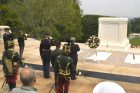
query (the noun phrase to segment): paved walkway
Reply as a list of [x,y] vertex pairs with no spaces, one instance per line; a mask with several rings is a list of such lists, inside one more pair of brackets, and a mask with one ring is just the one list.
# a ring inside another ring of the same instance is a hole
[[[132,64],[124,63],[124,58],[125,60],[126,55],[131,53],[140,54],[140,49],[132,48],[134,49],[129,49],[129,50],[125,52],[113,51],[107,51],[109,52],[113,53],[112,54],[108,59],[104,61],[100,61],[86,62],[84,64],[84,60],[86,57],[87,53],[89,49],[87,45],[79,43],[79,45],[82,51],[84,51],[79,54],[79,58],[78,67],[76,68],[87,71],[92,71],[97,72],[114,74],[121,75],[125,75],[129,76],[140,77],[140,65],[138,64]],[[92,91],[95,85],[100,82],[102,81],[106,81],[106,79],[102,79],[90,77],[88,77],[88,79],[82,76],[78,76],[77,75],[78,79],[74,81],[71,81],[70,90],[70,92],[68,93],[92,93]],[[41,61],[39,53],[39,49],[40,41],[39,41],[32,39],[28,39],[26,42],[25,50],[23,55],[26,60],[24,61],[30,64],[42,65],[42,61]],[[50,79],[44,79],[42,76],[42,71],[38,70],[35,71],[39,74],[37,74],[37,81],[35,87],[39,88],[38,89],[38,93],[48,93],[49,90],[53,84],[54,80],[53,75],[53,73],[51,73],[52,78]],[[139,93],[140,91],[140,84],[124,82],[117,81],[113,81],[119,84],[124,88],[127,93]],[[0,57],[1,59],[3,49],[3,45],[4,44],[0,43]],[[0,86],[1,86],[4,79],[2,73],[0,73]],[[18,76],[17,85],[18,86],[22,85],[21,84],[21,83]],[[19,48],[16,42],[15,50],[18,51],[19,49]],[[2,72],[2,67],[0,64],[0,72]],[[51,93],[55,93],[53,89]],[[56,47],[52,47],[53,50]],[[99,51],[102,52],[107,52],[105,51]],[[1,89],[0,92],[1,93],[2,93],[2,91]],[[90,56],[92,53],[88,55]],[[5,92],[3,92],[3,93],[7,93]]]

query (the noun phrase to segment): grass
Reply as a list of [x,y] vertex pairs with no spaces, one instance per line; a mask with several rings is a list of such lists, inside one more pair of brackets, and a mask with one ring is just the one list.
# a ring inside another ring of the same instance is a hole
[[140,37],[135,37],[131,39],[130,40],[131,46],[140,46]]

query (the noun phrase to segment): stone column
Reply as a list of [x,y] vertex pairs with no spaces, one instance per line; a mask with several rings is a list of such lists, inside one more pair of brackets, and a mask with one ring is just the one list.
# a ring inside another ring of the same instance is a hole
[[0,43],[4,42],[3,41],[3,36],[5,32],[5,28],[11,28],[8,26],[1,26],[0,24]]
[[127,31],[128,19],[126,18],[112,18],[106,17],[102,17],[98,19],[99,21],[99,27],[98,36],[100,40],[101,40],[100,45],[98,48],[98,49],[105,50],[108,48],[108,50],[120,51],[124,51],[128,49],[129,48],[130,48],[129,40],[127,38]]

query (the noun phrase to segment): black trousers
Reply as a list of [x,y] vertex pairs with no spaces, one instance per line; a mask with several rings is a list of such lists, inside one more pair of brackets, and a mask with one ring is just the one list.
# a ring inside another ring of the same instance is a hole
[[19,52],[21,57],[22,57],[24,49],[24,46],[18,46],[20,47]]
[[8,82],[8,84],[10,91],[14,88],[16,87],[16,83]]
[[[73,58],[73,63],[76,71],[77,66],[78,58],[79,57],[74,57],[76,58]],[[76,78],[76,74],[74,72],[71,77],[71,79],[75,79]]]
[[50,59],[43,59],[43,68],[44,78],[49,78],[50,76]]
[[4,45],[5,50],[8,50],[8,42],[5,42]]

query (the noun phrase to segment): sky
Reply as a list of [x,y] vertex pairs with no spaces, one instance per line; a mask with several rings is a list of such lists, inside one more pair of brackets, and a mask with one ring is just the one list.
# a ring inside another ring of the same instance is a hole
[[125,17],[140,17],[140,0],[80,0],[80,7],[83,11],[84,16],[86,14],[104,15],[110,16]]

